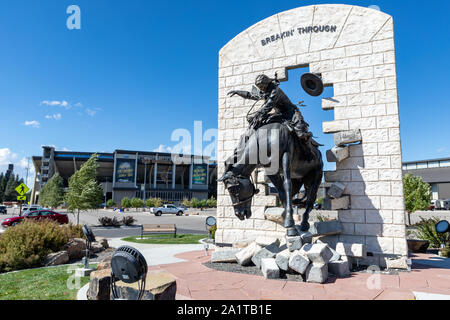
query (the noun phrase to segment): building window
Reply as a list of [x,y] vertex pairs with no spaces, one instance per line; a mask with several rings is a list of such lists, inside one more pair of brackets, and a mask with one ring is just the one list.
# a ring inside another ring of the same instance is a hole
[[423,163],[418,163],[417,165],[417,169],[426,169],[427,167],[427,163],[425,162]]
[[428,168],[438,168],[439,166],[439,162],[437,161],[433,161],[435,162],[428,162]]
[[407,164],[406,167],[407,170],[413,170],[417,169],[417,164],[415,163],[413,164]]
[[450,167],[450,160],[446,160],[444,161],[440,161],[440,167]]

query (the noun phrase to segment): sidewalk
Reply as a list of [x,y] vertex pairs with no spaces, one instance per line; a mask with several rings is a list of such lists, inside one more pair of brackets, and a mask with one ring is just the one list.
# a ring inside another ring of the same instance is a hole
[[[176,250],[182,251],[188,247],[170,249],[176,256],[169,259],[171,264],[160,264],[150,263],[149,270],[165,270],[177,278],[177,299],[232,300],[402,300],[425,299],[450,299],[450,269],[448,264],[450,260],[427,254],[414,254],[412,272],[400,272],[396,275],[372,274],[358,272],[352,273],[350,277],[339,279],[331,276],[325,284],[318,284],[288,281],[284,280],[267,280],[260,276],[218,271],[205,267],[202,263],[209,261],[210,256],[205,256],[204,250],[187,252],[176,254]],[[166,256],[168,248],[149,248],[144,250],[154,258],[149,261],[157,261],[156,250]],[[184,262],[174,263],[175,259],[185,260]]]

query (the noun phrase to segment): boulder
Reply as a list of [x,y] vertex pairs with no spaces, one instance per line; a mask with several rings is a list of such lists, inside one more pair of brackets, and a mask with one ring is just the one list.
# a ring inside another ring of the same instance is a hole
[[284,271],[288,271],[289,269],[289,261],[291,254],[292,253],[288,250],[290,249],[285,249],[277,254],[275,260],[275,261],[279,268],[280,269]]
[[328,271],[336,276],[340,278],[346,277],[350,275],[350,270],[348,261],[339,260],[337,261],[333,261],[328,263]]
[[87,296],[88,300],[110,300],[110,295],[111,289],[110,285],[111,277],[111,269],[107,268],[95,271],[90,274],[90,278],[89,287],[87,292]]
[[44,266],[55,266],[64,264],[68,262],[69,260],[69,256],[67,251],[58,251],[60,252],[52,253],[48,254],[44,261]]
[[328,265],[326,264],[310,264],[307,269],[305,273],[306,278],[306,282],[319,283],[325,283],[328,277]]
[[96,253],[103,251],[104,249],[103,245],[98,242],[92,242],[91,245],[91,252]]
[[304,255],[298,250],[292,253],[291,254],[289,260],[289,269],[290,269],[300,274],[304,274],[307,268],[310,263],[310,261],[307,256]]
[[262,248],[262,247],[257,244],[256,242],[252,242],[252,243],[237,253],[235,255],[238,264],[239,264],[243,266],[247,265],[251,263],[251,260],[254,254]]
[[103,259],[97,266],[97,270],[111,269],[111,260],[112,256],[111,256]]
[[283,224],[284,220],[284,208],[276,207],[271,207],[266,209],[264,214],[265,218],[265,219],[281,224]]
[[96,242],[97,242],[102,245],[104,249],[108,249],[109,248],[109,244],[107,239],[102,237],[96,237]]
[[228,249],[226,250],[218,250],[220,251],[215,250],[211,255],[211,262],[214,263],[235,263],[237,262],[236,257],[236,253],[237,253],[242,249]]
[[265,258],[261,260],[261,269],[263,274],[266,279],[278,279],[280,274],[279,273],[279,269],[275,261],[275,259],[271,258]]
[[280,251],[279,246],[279,240],[277,240],[277,241],[269,245],[264,247],[256,252],[253,256],[251,260],[258,268],[261,268],[261,260],[267,258],[275,258],[276,254]]
[[76,238],[69,240],[69,242],[62,247],[61,250],[63,251],[67,251],[67,252],[69,256],[69,260],[76,260],[80,259],[85,256],[86,244],[84,239],[79,238]]
[[[153,272],[147,274],[145,287],[143,297],[142,295],[142,300],[175,300],[176,292],[177,288],[176,281],[175,277],[168,273],[163,271],[159,271]],[[119,299],[130,300],[136,300],[138,296],[139,290],[138,286],[138,282],[132,283],[130,284],[119,281],[116,284],[117,290],[117,294]]]

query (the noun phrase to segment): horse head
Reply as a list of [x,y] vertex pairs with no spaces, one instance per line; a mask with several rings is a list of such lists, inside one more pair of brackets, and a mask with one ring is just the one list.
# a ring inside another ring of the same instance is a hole
[[241,220],[249,219],[252,213],[251,210],[251,200],[255,194],[259,193],[259,191],[248,177],[232,175],[218,181],[222,181],[225,185],[225,188],[228,190],[236,216]]

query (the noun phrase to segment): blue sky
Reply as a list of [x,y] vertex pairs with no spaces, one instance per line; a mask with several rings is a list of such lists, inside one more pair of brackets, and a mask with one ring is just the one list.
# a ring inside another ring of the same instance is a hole
[[[19,174],[24,175],[25,157],[41,154],[41,145],[54,145],[60,150],[65,149],[77,151],[111,151],[115,149],[148,150],[171,147],[178,143],[171,140],[171,133],[178,127],[193,131],[194,121],[202,121],[203,129],[217,128],[217,80],[218,50],[243,29],[275,13],[305,5],[325,3],[343,3],[363,6],[376,5],[394,17],[403,157],[404,161],[450,156],[449,130],[450,108],[448,100],[450,65],[449,57],[450,51],[448,16],[450,5],[448,1],[348,1],[170,1],[138,1],[74,0],[10,1],[0,0],[0,36],[2,47],[0,54],[0,171],[10,162],[15,163]],[[332,112],[321,111],[320,100],[304,97],[298,85],[298,79],[303,70],[290,71],[290,81],[282,85],[294,102],[305,99],[308,106],[302,110],[314,133],[320,142],[331,145],[331,137],[321,134],[321,121],[332,120]],[[76,3],[81,9],[81,30],[69,30],[66,26],[66,7]]]

